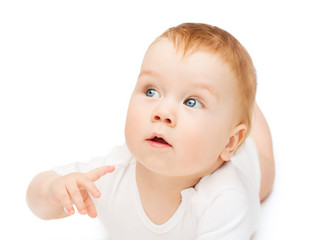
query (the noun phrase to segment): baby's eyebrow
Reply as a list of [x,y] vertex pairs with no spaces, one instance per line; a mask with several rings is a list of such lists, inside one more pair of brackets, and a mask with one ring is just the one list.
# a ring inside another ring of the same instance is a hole
[[157,76],[161,76],[161,75],[151,70],[141,70],[140,75],[139,73],[139,77],[141,77],[145,75]]
[[218,99],[218,94],[213,88],[213,87],[205,83],[201,82],[193,82],[193,84],[192,85],[197,88],[202,89],[207,91],[217,99]]

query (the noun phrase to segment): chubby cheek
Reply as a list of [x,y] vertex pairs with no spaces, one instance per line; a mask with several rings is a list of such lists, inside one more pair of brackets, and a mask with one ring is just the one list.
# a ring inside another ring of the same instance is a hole
[[142,110],[134,106],[136,105],[132,103],[130,103],[128,110],[125,126],[125,136],[126,142],[131,151],[133,151],[135,146],[137,146],[139,142],[143,140],[143,133],[142,131],[144,122],[142,114]]
[[[184,167],[195,169],[199,171],[203,168],[207,169],[214,164],[217,160],[222,148],[223,143],[221,134],[219,131],[215,131],[216,127],[202,127],[204,123],[200,122],[195,124],[186,125],[178,138],[180,142],[179,147],[179,155],[181,160]],[[213,126],[212,124],[209,126]]]
[[130,105],[129,107],[126,120],[125,127],[125,135],[126,141],[128,145],[132,145],[132,144],[135,139],[136,135],[132,133],[137,132],[138,129],[137,128],[138,124],[135,124],[135,115]]

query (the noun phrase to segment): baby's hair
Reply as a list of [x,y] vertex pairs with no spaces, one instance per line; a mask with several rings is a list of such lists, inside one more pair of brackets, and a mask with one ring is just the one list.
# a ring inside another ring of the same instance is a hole
[[239,95],[237,105],[240,110],[240,123],[244,123],[247,127],[247,130],[243,142],[249,134],[251,127],[251,123],[253,110],[255,99],[257,82],[256,77],[256,72],[251,58],[247,51],[236,38],[224,30],[217,27],[201,23],[185,23],[174,27],[173,27],[164,32],[156,41],[163,38],[167,39],[173,43],[177,51],[183,51],[183,56],[190,55],[197,51],[204,51],[219,56],[230,68],[237,80]]

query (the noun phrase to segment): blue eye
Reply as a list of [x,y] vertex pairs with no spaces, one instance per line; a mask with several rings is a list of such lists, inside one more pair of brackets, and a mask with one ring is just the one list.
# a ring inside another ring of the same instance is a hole
[[145,92],[146,96],[151,97],[159,98],[160,96],[160,94],[154,89],[149,89]]
[[190,99],[185,100],[184,104],[189,107],[194,108],[202,108],[202,104],[198,101],[192,98],[188,98]]

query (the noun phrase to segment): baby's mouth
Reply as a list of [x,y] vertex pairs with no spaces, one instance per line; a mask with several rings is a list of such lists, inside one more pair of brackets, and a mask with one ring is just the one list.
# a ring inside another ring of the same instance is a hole
[[163,138],[153,137],[155,138],[151,139],[152,141],[164,144],[168,144]]
[[146,140],[150,143],[156,146],[162,147],[166,146],[167,147],[171,147],[173,146],[166,141],[166,140],[161,137],[158,137],[156,136],[154,137]]

